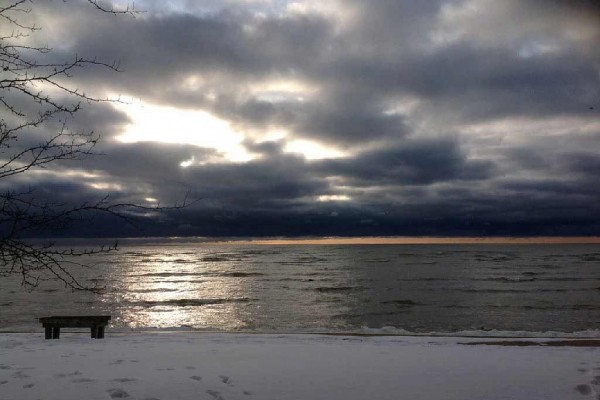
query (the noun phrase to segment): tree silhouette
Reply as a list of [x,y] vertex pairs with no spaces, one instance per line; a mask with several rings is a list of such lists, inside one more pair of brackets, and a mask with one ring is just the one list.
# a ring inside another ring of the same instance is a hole
[[[129,203],[112,203],[108,197],[78,204],[52,203],[42,198],[33,187],[25,191],[10,190],[10,182],[17,176],[23,176],[65,160],[78,161],[92,154],[100,136],[92,131],[74,131],[69,128],[69,123],[82,106],[86,104],[121,101],[117,99],[95,97],[70,85],[69,79],[81,68],[101,68],[119,73],[119,64],[74,55],[71,59],[57,62],[51,55],[52,50],[49,46],[39,47],[30,44],[32,37],[41,27],[22,22],[35,4],[26,0],[16,0],[0,9],[0,71],[0,187],[9,187],[0,196],[0,276],[20,275],[22,285],[34,288],[47,279],[62,281],[68,288],[95,291],[102,289],[79,282],[73,273],[73,268],[85,266],[85,256],[117,250],[115,245],[81,250],[59,248],[52,240],[37,244],[25,238],[67,227],[76,220],[86,219],[97,213],[109,214],[133,224],[131,209],[162,210],[184,207],[185,203],[171,207],[146,207]],[[122,10],[106,7],[94,0],[86,0],[95,12],[134,15],[139,12],[129,7]]]

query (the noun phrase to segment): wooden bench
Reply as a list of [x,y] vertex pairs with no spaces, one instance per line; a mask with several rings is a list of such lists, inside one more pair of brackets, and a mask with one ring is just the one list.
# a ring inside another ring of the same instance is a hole
[[60,328],[78,328],[87,327],[91,328],[91,338],[99,339],[104,338],[104,330],[112,316],[53,316],[49,317],[38,318],[45,329],[45,339],[59,339],[60,335]]

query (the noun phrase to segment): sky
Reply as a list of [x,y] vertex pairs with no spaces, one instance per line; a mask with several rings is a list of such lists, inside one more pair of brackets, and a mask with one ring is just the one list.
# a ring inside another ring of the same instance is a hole
[[[600,236],[600,5],[592,0],[391,0],[301,1],[265,0],[135,1],[135,8],[143,12],[133,16],[104,14],[84,2],[32,2],[29,18],[42,29],[26,39],[32,43],[50,45],[52,60],[71,59],[74,54],[120,64],[121,73],[93,67],[76,71],[66,83],[96,97],[119,98],[118,102],[85,104],[69,121],[70,130],[92,130],[103,136],[97,150],[103,154],[75,162],[59,162],[1,182],[0,186],[21,189],[31,188],[52,203],[77,203],[108,195],[113,202],[130,202],[148,206],[176,204],[187,197],[195,202],[180,210],[136,213],[137,227],[103,214],[49,234],[72,236],[193,236],[226,237],[383,236]],[[22,143],[34,143],[37,137],[54,133],[50,123],[23,137]]]

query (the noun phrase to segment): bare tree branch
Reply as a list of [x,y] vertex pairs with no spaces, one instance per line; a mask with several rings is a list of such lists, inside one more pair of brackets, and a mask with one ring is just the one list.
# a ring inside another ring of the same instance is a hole
[[[53,52],[50,47],[29,45],[28,39],[41,28],[23,22],[23,16],[30,13],[34,3],[29,0],[14,0],[0,7],[0,20],[3,25],[0,48],[0,181],[26,175],[65,160],[80,160],[92,154],[100,137],[92,131],[71,131],[67,124],[81,108],[82,104],[106,102],[120,102],[120,100],[95,96],[69,84],[69,80],[79,70],[85,68],[98,68],[120,73],[119,63],[86,58],[76,55],[70,60],[56,62],[48,56]],[[35,188],[24,192],[8,191],[0,195],[0,276],[19,275],[23,285],[32,288],[47,280],[60,281],[73,290],[100,291],[102,287],[80,283],[73,273],[73,269],[89,267],[85,261],[86,257],[118,250],[116,245],[86,249],[61,249],[51,241],[35,245],[25,239],[51,230],[64,229],[74,222],[102,214],[117,218],[135,226],[134,212],[156,212],[179,209],[188,205],[187,196],[182,203],[171,207],[145,206],[133,203],[111,203],[109,196],[77,204],[51,203],[38,196]],[[92,8],[102,13],[135,15],[139,13],[132,4],[123,9],[117,9],[96,0],[86,0]],[[35,134],[37,127],[44,132],[53,131],[54,135]],[[18,140],[25,136],[30,139],[24,147]]]

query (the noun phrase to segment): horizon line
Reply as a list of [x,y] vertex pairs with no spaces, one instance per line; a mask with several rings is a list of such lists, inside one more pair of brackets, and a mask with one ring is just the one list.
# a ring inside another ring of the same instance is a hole
[[325,245],[350,244],[600,244],[600,237],[596,236],[588,237],[583,236],[573,237],[551,237],[547,236],[531,237],[509,237],[504,237],[334,237],[312,238],[281,238],[259,239],[236,239],[220,241],[215,241],[219,243],[244,244],[277,245],[292,245],[296,244]]
[[275,245],[313,245],[390,244],[600,244],[600,236],[540,236],[522,237],[500,236],[493,237],[463,236],[459,237],[447,236],[371,236],[349,237],[330,236],[318,237],[234,237],[178,236],[151,236],[147,237],[74,237],[52,238],[30,238],[25,240],[39,241],[37,240],[61,242],[67,241],[97,242],[126,242],[153,243],[157,242],[188,243],[192,242],[210,244]]

